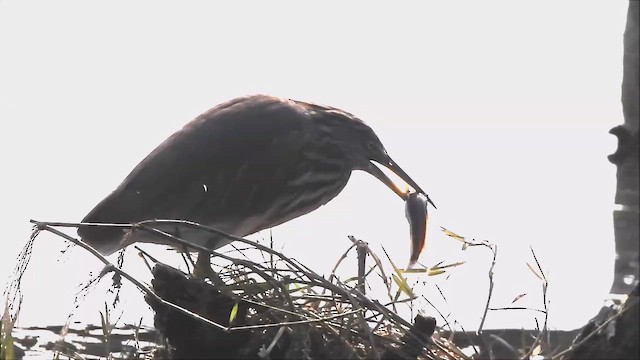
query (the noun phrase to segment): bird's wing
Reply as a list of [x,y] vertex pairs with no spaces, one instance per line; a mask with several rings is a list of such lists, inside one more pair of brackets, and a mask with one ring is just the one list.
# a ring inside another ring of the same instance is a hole
[[[170,218],[202,221],[208,216],[231,215],[264,200],[265,188],[277,191],[279,177],[286,176],[287,168],[297,161],[305,142],[307,116],[301,108],[288,101],[264,96],[254,96],[234,100],[214,108],[196,118],[166,140],[136,166],[116,190],[91,212],[102,221],[137,221],[156,218]],[[115,219],[105,219],[100,213],[113,215]]]

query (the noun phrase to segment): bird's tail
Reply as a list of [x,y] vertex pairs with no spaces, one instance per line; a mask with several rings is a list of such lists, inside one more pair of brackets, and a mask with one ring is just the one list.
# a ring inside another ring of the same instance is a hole
[[[124,232],[123,229],[98,226],[83,226],[78,229],[78,234],[83,241],[105,256],[109,255],[119,250],[124,247],[122,244],[122,240],[124,236]],[[98,222],[96,221],[90,221],[85,219],[83,222]]]
[[[122,228],[103,226],[80,226],[77,232],[83,241],[98,251],[103,255],[107,256],[123,248],[124,247],[123,240],[126,231]],[[122,209],[115,209],[110,195],[97,205],[82,221],[84,223],[114,223],[123,222],[121,218],[126,214]]]

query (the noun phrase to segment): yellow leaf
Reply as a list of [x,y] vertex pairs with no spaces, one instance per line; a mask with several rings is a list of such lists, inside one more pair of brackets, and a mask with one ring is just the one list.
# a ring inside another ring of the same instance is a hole
[[451,237],[459,241],[464,242],[465,240],[466,239],[462,236],[458,235],[447,229],[443,227],[441,227],[441,229],[445,234],[446,235]]
[[2,317],[0,319],[0,359],[15,359],[14,348],[14,343],[12,335],[12,332],[14,324],[14,320],[11,316],[9,310],[9,303],[8,299],[7,299]]
[[462,262],[457,262],[449,264],[442,265],[442,262],[439,263],[429,268],[420,268],[402,269],[401,272],[405,274],[420,273],[427,273],[428,276],[438,275],[444,273],[444,269],[452,267],[456,267],[465,264],[463,260]]
[[0,329],[2,329],[6,332],[7,331],[11,332],[12,329],[14,324],[14,318],[13,320],[10,314],[9,303],[8,298],[6,302],[5,301],[5,306],[2,317],[0,319],[0,325],[1,323]]
[[424,273],[428,272],[428,269],[424,268],[412,268],[410,269],[405,269],[401,270],[403,274],[404,273],[407,274],[420,273]]
[[445,273],[445,270],[439,269],[430,269],[427,275],[430,276],[434,276],[439,275]]
[[401,271],[394,263],[391,259],[386,251],[386,249],[382,246],[383,251],[391,264],[394,270],[400,277],[402,276]]
[[446,269],[444,268],[456,267],[465,264],[465,262],[463,261],[461,262],[457,262],[449,264],[442,265],[438,265],[431,268],[432,269]]
[[393,262],[386,251],[386,249],[382,246],[383,251],[391,264],[396,274],[391,274],[393,279],[399,287],[399,289],[404,293],[408,295],[406,296],[412,297],[414,296],[412,291],[407,282],[406,278],[402,274],[402,270],[397,267]]
[[238,309],[239,305],[239,303],[235,303],[235,304],[231,310],[229,318],[229,322],[230,324],[234,322],[234,321],[237,316]]
[[11,332],[8,332],[2,340],[2,342],[0,345],[0,358],[5,359],[14,359],[16,358],[14,352],[14,343],[13,338]]
[[392,274],[392,278],[396,283],[401,291],[407,295],[409,297],[413,297],[415,296],[412,291],[407,282],[406,278],[396,276],[396,274]]

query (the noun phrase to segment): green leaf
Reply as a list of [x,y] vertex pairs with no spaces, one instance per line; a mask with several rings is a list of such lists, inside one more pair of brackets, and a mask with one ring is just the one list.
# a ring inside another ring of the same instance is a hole
[[238,311],[239,303],[234,303],[236,304],[232,307],[229,318],[229,322],[230,324],[233,323],[237,316]]

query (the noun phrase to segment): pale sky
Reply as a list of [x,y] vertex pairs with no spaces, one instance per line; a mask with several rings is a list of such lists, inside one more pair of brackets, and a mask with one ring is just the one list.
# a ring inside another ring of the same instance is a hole
[[[564,330],[581,326],[599,310],[612,282],[614,249],[612,216],[616,169],[605,157],[615,151],[615,138],[606,132],[621,122],[622,39],[627,1],[476,1],[394,3],[393,8],[367,2],[277,3],[150,2],[0,1],[0,156],[3,171],[0,192],[4,239],[0,254],[0,280],[8,277],[30,232],[29,219],[76,222],[120,183],[130,170],[160,142],[200,113],[235,96],[262,93],[327,104],[358,115],[376,131],[392,157],[424,188],[439,208],[431,213],[426,249],[421,263],[468,261],[445,276],[428,278],[420,291],[469,330],[477,327],[487,294],[490,254],[482,249],[460,250],[459,244],[438,232],[441,225],[470,238],[486,239],[499,245],[492,307],[507,306],[518,294],[527,293],[518,305],[541,308],[541,284],[527,268],[532,245],[549,276],[550,326]],[[364,239],[378,252],[382,243],[397,264],[405,264],[409,256],[409,231],[400,199],[368,174],[354,173],[346,189],[325,207],[273,230],[274,238],[287,254],[326,274],[348,245],[347,234]],[[36,240],[33,259],[22,283],[25,297],[19,325],[63,324],[72,307],[78,285],[101,265],[78,248],[60,256],[64,241],[46,233]],[[535,312],[490,312],[485,327],[535,327]],[[91,291],[73,319],[98,323],[107,284]],[[122,322],[153,321],[138,292],[128,289]],[[149,277],[131,248],[125,268],[148,282]],[[144,246],[176,267],[182,262],[159,246]],[[443,302],[433,283],[440,285],[448,300]],[[438,317],[430,307],[424,307],[425,313]],[[344,272],[355,275],[355,266]]]

